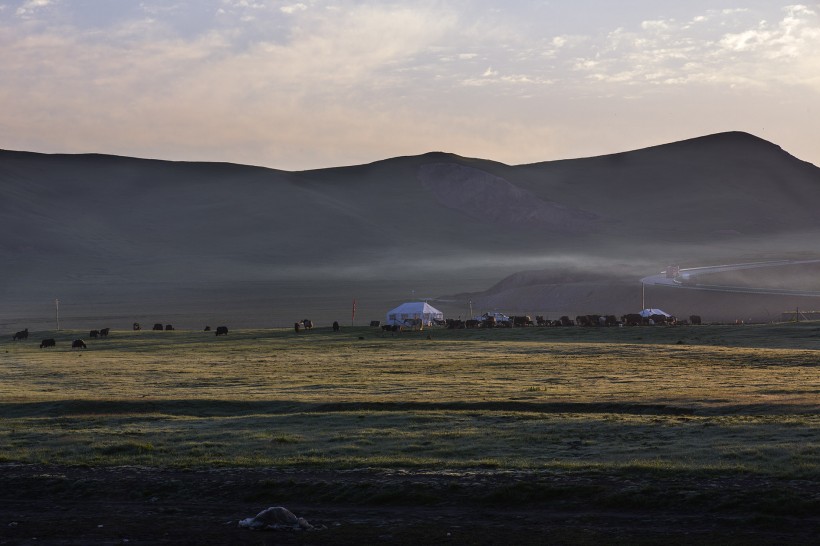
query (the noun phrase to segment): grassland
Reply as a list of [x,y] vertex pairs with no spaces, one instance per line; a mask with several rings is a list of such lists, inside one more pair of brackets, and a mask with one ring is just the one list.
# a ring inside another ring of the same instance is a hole
[[[289,330],[241,330],[222,338],[206,332],[113,331],[108,339],[88,340],[87,351],[70,350],[70,342],[79,332],[39,332],[27,341],[0,343],[0,463],[16,466],[113,468],[125,466],[173,470],[290,468],[307,472],[399,472],[417,475],[483,476],[495,484],[482,495],[515,504],[558,495],[555,482],[542,483],[545,475],[584,479],[565,483],[563,497],[578,495],[611,506],[632,503],[677,505],[697,496],[701,508],[754,505],[753,512],[767,516],[801,517],[820,509],[820,325],[803,324],[655,328],[527,329],[479,331],[430,330],[393,336],[365,328],[295,333]],[[360,500],[361,494],[333,487],[336,501]],[[38,349],[39,338],[57,337],[57,349]],[[451,488],[428,502],[469,495]],[[394,491],[397,499],[416,491],[405,484]],[[617,480],[618,486],[600,488],[607,480]]]
[[[67,340],[45,350],[30,342],[5,343],[0,358],[1,460],[68,464],[237,465],[325,464],[334,466],[481,465],[509,468],[646,465],[698,468],[731,467],[755,472],[800,475],[817,473],[820,390],[817,356],[818,332],[810,325],[660,329],[439,331],[382,336],[366,329],[335,333],[316,330],[300,335],[285,330],[241,331],[219,338],[204,332],[114,332],[110,338],[90,341],[87,351],[72,351]],[[61,332],[65,340],[80,333]]]

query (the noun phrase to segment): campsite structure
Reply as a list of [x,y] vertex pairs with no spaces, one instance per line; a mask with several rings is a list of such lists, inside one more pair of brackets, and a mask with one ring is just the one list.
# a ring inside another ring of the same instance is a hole
[[425,302],[406,302],[389,311],[386,316],[386,324],[405,327],[424,327],[431,326],[437,322],[441,322],[445,319],[442,312]]

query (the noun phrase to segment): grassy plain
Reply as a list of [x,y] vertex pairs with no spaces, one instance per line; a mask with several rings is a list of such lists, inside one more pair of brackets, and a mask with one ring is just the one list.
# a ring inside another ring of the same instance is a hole
[[[19,463],[156,466],[160,467],[257,466],[468,468],[582,470],[614,471],[636,469],[700,472],[726,471],[816,480],[820,463],[820,328],[814,323],[778,325],[600,329],[431,330],[391,336],[367,328],[345,329],[339,333],[319,329],[297,335],[290,330],[241,330],[222,338],[206,332],[113,331],[108,339],[88,340],[87,351],[70,350],[70,340],[80,332],[39,332],[25,342],[2,342],[0,351],[0,461]],[[57,349],[38,349],[39,338],[57,336]]]
[[[820,529],[820,324],[777,325],[428,331],[389,335],[365,327],[332,331],[239,330],[218,338],[210,332],[112,331],[108,339],[88,340],[87,350],[70,350],[70,341],[86,332],[36,332],[25,342],[0,341],[0,522],[0,543],[77,544],[149,543],[154,544],[454,544],[813,544]],[[323,527],[321,532],[262,539],[236,525],[239,520],[281,503]],[[40,338],[57,337],[57,348],[38,349]]]

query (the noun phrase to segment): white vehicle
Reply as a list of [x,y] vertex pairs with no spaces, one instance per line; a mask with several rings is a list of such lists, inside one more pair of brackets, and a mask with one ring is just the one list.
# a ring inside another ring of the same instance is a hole
[[496,323],[505,322],[509,322],[511,321],[510,317],[502,313],[496,312],[491,313],[487,312],[480,316],[473,318],[476,320],[483,322],[489,319],[494,318]]

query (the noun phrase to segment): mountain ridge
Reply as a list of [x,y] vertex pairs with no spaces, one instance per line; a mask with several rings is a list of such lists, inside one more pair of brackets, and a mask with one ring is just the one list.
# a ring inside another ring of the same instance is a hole
[[[477,293],[516,272],[563,266],[570,260],[606,272],[617,260],[618,280],[633,273],[636,279],[668,262],[708,260],[718,256],[752,256],[794,252],[817,252],[816,236],[820,233],[820,169],[791,156],[776,145],[747,133],[729,132],[605,156],[516,165],[440,152],[378,160],[369,164],[291,172],[224,162],[167,161],[100,154],[41,154],[36,152],[0,151],[0,183],[5,199],[0,204],[1,301],[43,301],[43,294],[63,294],[93,307],[102,298],[126,303],[151,299],[157,307],[180,298],[177,309],[195,307],[201,300],[265,301],[264,306],[282,307],[278,299],[311,299],[319,282],[327,292],[322,301],[334,300],[341,284],[358,293],[363,310],[371,293],[374,308],[391,305],[423,289],[425,294]],[[259,283],[268,283],[264,298],[258,297]],[[283,286],[305,283],[297,290]]]

